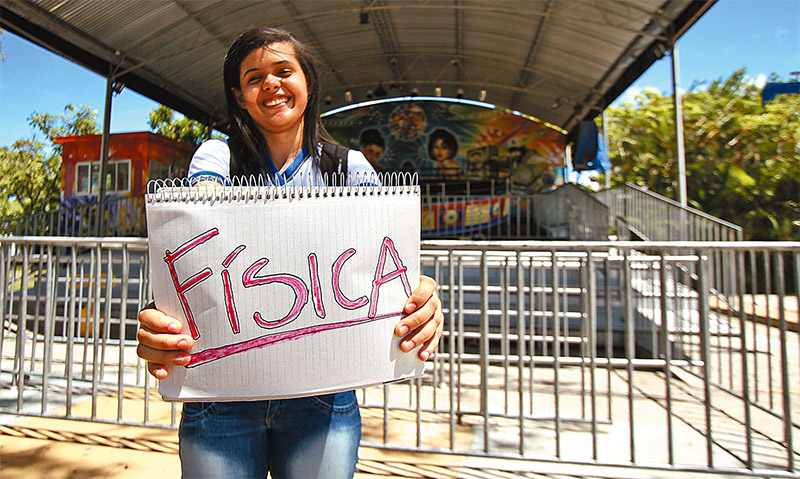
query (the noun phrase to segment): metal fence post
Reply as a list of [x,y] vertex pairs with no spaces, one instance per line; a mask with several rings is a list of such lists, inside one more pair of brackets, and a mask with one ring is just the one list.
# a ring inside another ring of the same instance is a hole
[[[447,318],[448,324],[448,351],[449,381],[448,385],[449,389],[449,446],[452,451],[455,447],[455,427],[456,423],[455,408],[455,353],[455,325],[456,319],[455,310],[455,262],[454,253],[451,248],[448,252],[448,314]],[[463,332],[459,330],[459,335]]]
[[780,352],[783,414],[784,432],[784,439],[787,451],[787,470],[790,472],[795,472],[792,413],[791,404],[791,392],[792,388],[789,377],[788,340],[786,318],[785,291],[784,284],[785,280],[784,255],[783,251],[776,251],[775,256],[776,260],[775,283],[778,302],[778,308],[781,350]]
[[632,294],[632,274],[630,256],[630,251],[623,248],[622,253],[624,287],[625,297],[624,301],[625,315],[625,323],[624,327],[625,341],[625,350],[628,381],[628,402],[629,424],[629,449],[630,461],[635,464],[636,462],[634,407],[634,369],[633,360],[635,356],[634,330],[635,326],[634,315],[634,308]]
[[[672,405],[671,360],[672,362],[671,346],[669,338],[669,334],[668,313],[669,309],[668,292],[668,277],[667,268],[666,251],[662,251],[660,261],[660,297],[661,319],[661,339],[662,357],[664,361],[665,390],[666,406],[667,436],[668,461],[670,465],[675,465],[673,442],[674,444],[672,415],[673,417]],[[678,294],[676,289],[674,294]]]
[[[749,372],[748,349],[746,322],[745,295],[746,291],[745,280],[745,271],[744,252],[740,251],[736,256],[737,260],[737,267],[739,271],[737,284],[738,292],[739,313],[741,362],[742,378],[742,392],[745,422],[745,430],[746,452],[747,456],[746,463],[748,469],[752,470],[754,466],[753,461],[753,448],[752,435],[751,412],[750,408],[751,404],[749,385]],[[753,340],[755,346],[756,335]],[[755,267],[750,271],[755,272]]]
[[551,304],[553,323],[553,343],[552,347],[553,355],[554,381],[555,394],[554,395],[555,419],[555,454],[557,458],[561,459],[561,428],[560,405],[560,350],[559,343],[560,339],[559,302],[559,270],[557,262],[556,250],[551,250],[551,272],[552,294],[552,306]]
[[525,353],[525,336],[526,332],[525,323],[525,303],[524,270],[521,250],[516,250],[516,263],[517,273],[516,277],[517,289],[516,293],[517,309],[517,339],[518,373],[518,396],[519,418],[519,451],[520,455],[524,455],[525,439],[524,391]]
[[481,253],[480,272],[481,295],[480,328],[480,369],[481,373],[480,396],[480,405],[483,418],[483,430],[484,452],[489,452],[490,426],[489,399],[489,355],[490,351],[489,326],[489,305],[487,253],[484,249]]
[[588,272],[589,280],[587,284],[588,314],[588,340],[590,380],[590,384],[591,398],[590,403],[591,419],[592,441],[592,456],[595,461],[599,459],[598,444],[597,401],[596,367],[597,345],[596,347],[597,335],[597,288],[596,284],[597,280],[596,269],[593,257],[593,250],[587,249]]
[[706,426],[706,444],[707,466],[712,469],[714,462],[713,455],[713,446],[714,442],[712,424],[712,408],[711,377],[712,373],[711,362],[709,320],[710,311],[709,306],[709,293],[708,280],[709,254],[701,250],[698,254],[698,265],[697,269],[698,283],[697,291],[698,297],[698,304],[701,357],[702,363],[702,374],[704,385],[704,403]]

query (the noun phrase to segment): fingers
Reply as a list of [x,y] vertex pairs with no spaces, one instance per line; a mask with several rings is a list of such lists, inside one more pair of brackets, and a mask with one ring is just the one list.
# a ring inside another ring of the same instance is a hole
[[[409,315],[399,322],[395,329],[395,334],[399,336],[405,336],[408,332],[417,328],[424,323],[428,321],[433,313],[430,307],[436,307],[438,302],[438,296],[434,304],[428,304],[435,295],[436,287],[436,283],[432,278],[425,276],[421,276],[419,285],[406,302],[403,311]],[[426,316],[422,310],[427,307],[430,309],[426,311],[431,314]]]
[[398,323],[395,333],[403,338],[400,344],[400,349],[407,353],[422,344],[418,354],[421,360],[426,361],[436,348],[443,333],[443,319],[442,306],[435,289],[437,284],[431,278],[422,277],[418,288],[407,302],[405,310],[409,315]]
[[147,308],[141,310],[138,314],[138,318],[140,325],[149,329],[157,332],[177,334],[181,332],[182,328],[182,324],[176,319],[171,317],[156,309],[151,309]]
[[147,362],[147,366],[148,372],[156,378],[160,380],[168,378],[168,369],[164,365],[155,363]]
[[[191,359],[191,355],[185,351],[166,351],[150,348],[140,343],[137,348],[137,355],[147,361],[148,371],[160,380],[167,376],[167,365],[182,366],[188,365]],[[161,375],[156,371],[160,371],[164,374]]]
[[[194,345],[194,341],[189,335],[173,333],[166,333],[155,331],[146,326],[141,325],[137,333],[137,338],[140,344],[150,349],[167,351],[178,350],[188,350]],[[151,358],[142,358],[146,360]]]
[[440,321],[433,337],[424,342],[422,347],[420,349],[418,356],[422,361],[426,361],[434,352],[438,345],[443,333],[443,321]]
[[422,345],[418,353],[419,358],[424,361],[428,359],[433,353],[437,347],[443,331],[443,322],[440,315],[438,318],[434,317],[429,321],[406,337],[401,342],[400,347],[403,352],[409,352],[418,346]]
[[180,322],[158,310],[146,308],[139,312],[138,317],[140,327],[137,333],[138,344],[137,349],[137,355],[147,361],[147,370],[158,379],[165,379],[168,375],[167,365],[187,366],[191,358],[187,351],[194,345],[194,341],[190,335],[181,334],[182,326]]

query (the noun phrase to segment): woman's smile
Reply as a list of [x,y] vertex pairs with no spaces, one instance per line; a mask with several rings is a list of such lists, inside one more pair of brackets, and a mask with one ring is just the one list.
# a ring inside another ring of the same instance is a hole
[[266,101],[263,104],[267,107],[273,107],[281,105],[289,102],[290,98],[286,96],[279,96]]

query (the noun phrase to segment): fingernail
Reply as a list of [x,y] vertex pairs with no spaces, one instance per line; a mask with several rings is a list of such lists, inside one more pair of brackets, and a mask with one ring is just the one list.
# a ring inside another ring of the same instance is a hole
[[177,333],[181,331],[181,327],[180,323],[172,322],[168,325],[168,331],[171,333]]
[[424,351],[420,353],[420,358],[422,361],[426,361],[429,358],[430,354],[428,351]]
[[191,356],[187,354],[187,355],[180,356],[175,359],[175,364],[183,366],[188,365],[191,360]]
[[165,379],[167,376],[168,375],[166,369],[159,369],[155,370],[155,377],[160,380]]
[[188,347],[188,341],[184,339],[181,339],[177,345],[177,347],[180,349],[187,349]]
[[407,352],[411,350],[415,347],[414,342],[411,340],[407,340],[409,341],[404,341],[401,345],[401,349]]
[[410,328],[406,325],[402,325],[399,329],[399,335],[402,336],[403,336],[408,333],[409,329]]
[[416,310],[417,306],[415,303],[411,302],[406,305],[406,310],[409,314],[410,313]]

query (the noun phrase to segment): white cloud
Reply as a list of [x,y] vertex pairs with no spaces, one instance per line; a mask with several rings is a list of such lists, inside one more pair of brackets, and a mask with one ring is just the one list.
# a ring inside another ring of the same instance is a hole
[[763,89],[767,82],[767,76],[763,74],[758,74],[754,79],[750,79],[749,82],[753,84],[757,87],[761,89]]

